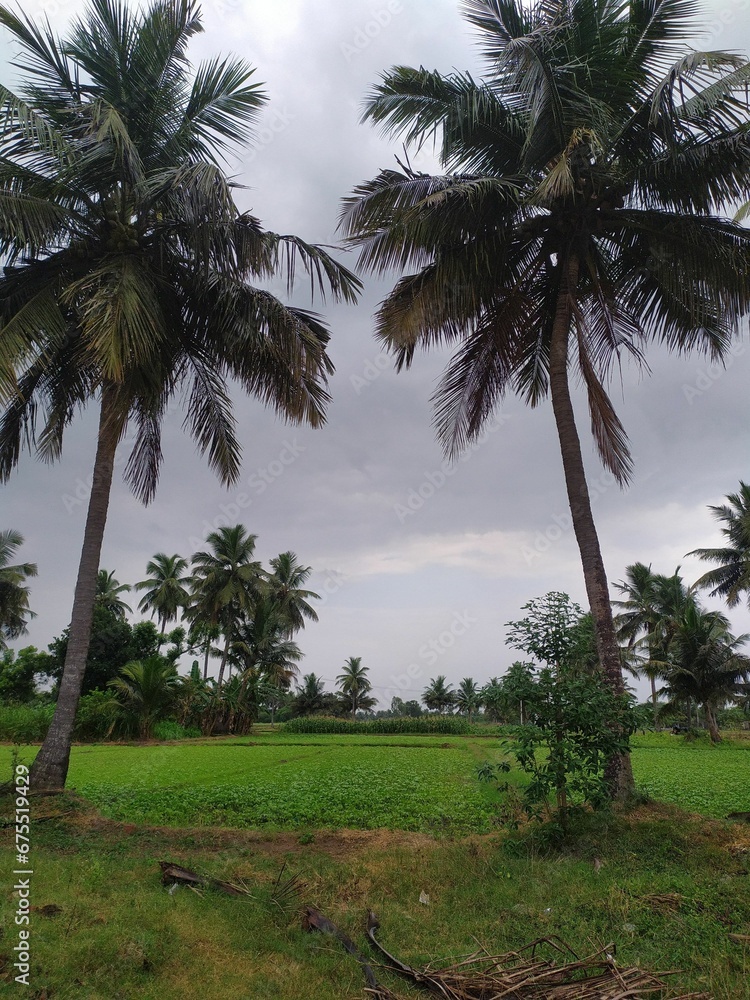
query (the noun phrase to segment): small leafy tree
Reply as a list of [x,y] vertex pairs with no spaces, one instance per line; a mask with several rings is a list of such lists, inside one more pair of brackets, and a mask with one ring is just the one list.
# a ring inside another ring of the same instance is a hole
[[567,824],[571,794],[580,795],[584,801],[600,806],[607,799],[609,786],[604,776],[607,763],[613,756],[628,753],[628,741],[634,725],[628,696],[615,693],[603,684],[598,671],[586,655],[588,622],[581,608],[562,592],[552,592],[525,605],[526,618],[508,623],[507,643],[531,655],[545,664],[531,688],[527,687],[528,722],[517,729],[517,739],[512,751],[519,765],[532,779],[525,791],[526,806],[535,813],[554,791],[559,819],[564,828]]

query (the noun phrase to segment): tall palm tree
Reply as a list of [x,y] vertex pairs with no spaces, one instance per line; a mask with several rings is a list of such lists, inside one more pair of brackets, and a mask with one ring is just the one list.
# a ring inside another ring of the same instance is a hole
[[101,607],[110,612],[118,618],[124,619],[126,612],[132,612],[131,607],[122,599],[121,594],[129,592],[132,588],[127,584],[120,584],[112,572],[100,568],[97,574],[96,583],[95,606]]
[[669,662],[666,674],[666,694],[674,701],[690,699],[703,707],[711,739],[715,743],[721,740],[715,712],[729,701],[741,696],[746,681],[750,678],[750,657],[740,652],[740,647],[750,639],[750,633],[736,637],[729,632],[729,620],[719,612],[709,612],[692,605],[679,618],[669,645]]
[[709,595],[725,597],[729,607],[736,607],[744,594],[750,608],[750,486],[741,480],[739,492],[726,496],[727,504],[709,507],[715,518],[723,525],[721,532],[727,543],[723,548],[703,548],[694,550],[687,555],[697,555],[701,560],[717,563],[716,567],[701,576],[694,586],[701,588],[712,588]]
[[191,613],[194,617],[219,626],[224,637],[224,643],[218,677],[218,687],[220,692],[231,646],[235,639],[240,622],[252,613],[264,576],[260,562],[252,560],[257,536],[248,533],[242,524],[231,527],[221,527],[208,535],[206,540],[212,550],[196,552],[192,558],[193,593]]
[[10,560],[14,558],[16,550],[23,544],[24,538],[19,532],[9,529],[0,532],[0,650],[6,649],[8,640],[16,639],[27,632],[27,621],[36,615],[29,609],[29,589],[25,584],[26,579],[37,576],[37,565],[33,563],[10,564]]
[[182,608],[186,608],[190,601],[188,565],[188,561],[177,554],[169,556],[164,553],[158,553],[147,564],[146,573],[150,575],[146,579],[135,584],[135,589],[146,591],[138,606],[140,611],[145,612],[150,611],[155,612],[161,625],[161,633],[164,634],[167,623],[177,619]]
[[[467,18],[478,31],[489,74],[483,83],[466,74],[395,66],[369,94],[363,117],[414,148],[435,140],[446,174],[429,177],[404,164],[358,186],[346,202],[341,222],[349,245],[360,247],[360,266],[371,271],[408,270],[378,309],[376,334],[402,368],[410,366],[418,349],[449,344],[457,348],[434,395],[436,429],[447,453],[453,456],[478,436],[505,393],[516,393],[533,407],[551,396],[570,506],[603,673],[615,694],[625,691],[605,570],[593,517],[569,383],[571,368],[586,388],[593,436],[603,462],[621,484],[629,481],[632,465],[627,440],[606,388],[623,355],[641,362],[643,346],[653,338],[683,352],[694,348],[721,359],[748,304],[750,232],[720,216],[726,205],[750,190],[750,144],[747,138],[749,68],[738,54],[694,52],[686,47],[696,30],[693,0],[463,0]],[[608,764],[607,779],[614,794],[625,794],[633,784],[628,755],[619,755]]]
[[318,616],[315,610],[309,603],[309,599],[320,599],[320,595],[303,587],[312,572],[310,567],[301,566],[295,553],[290,550],[270,560],[272,572],[268,580],[267,588],[279,609],[288,618],[290,634],[305,627],[305,618],[316,623]]
[[431,679],[429,684],[422,695],[422,700],[428,709],[436,711],[441,714],[443,713],[455,703],[456,697],[451,685],[446,683],[446,679],[444,675],[439,675],[436,679]]
[[356,712],[361,708],[370,707],[375,700],[369,697],[369,693],[372,689],[372,685],[367,676],[369,668],[362,665],[362,657],[352,657],[347,658],[342,673],[336,679],[344,698],[351,706],[353,722],[356,718]]
[[125,467],[125,479],[142,501],[153,498],[162,457],[160,425],[170,401],[180,397],[186,408],[185,426],[224,484],[236,482],[242,464],[229,391],[230,380],[291,420],[320,425],[324,420],[331,363],[326,350],[329,332],[313,313],[288,306],[252,282],[286,274],[289,285],[302,265],[315,287],[351,302],[360,284],[325,251],[294,237],[265,232],[256,217],[239,211],[219,159],[248,136],[266,99],[244,60],[214,57],[192,68],[187,56],[188,43],[203,27],[194,0],[148,0],[144,6],[118,0],[92,0],[62,41],[46,26],[0,6],[0,19],[20,51],[17,63],[26,81],[18,93],[0,89],[0,252],[6,265],[0,280],[0,479],[9,476],[26,441],[46,460],[59,457],[65,429],[81,407],[94,402],[100,413],[91,493],[73,605],[68,655],[53,722],[32,771],[35,788],[61,788],[66,779],[71,735],[86,658],[99,560],[117,448],[130,424],[135,428],[135,444]]
[[461,681],[455,694],[455,703],[460,712],[465,712],[468,716],[469,722],[471,723],[473,714],[481,707],[482,701],[482,695],[480,689],[472,679],[467,677]]

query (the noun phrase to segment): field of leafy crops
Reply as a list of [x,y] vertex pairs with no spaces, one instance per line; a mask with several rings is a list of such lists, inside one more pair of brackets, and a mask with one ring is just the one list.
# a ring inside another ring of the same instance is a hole
[[750,812],[750,741],[738,742],[727,741],[715,746],[701,740],[691,744],[669,733],[635,738],[633,753],[633,765],[636,783],[654,799],[676,804],[684,809],[715,818],[725,817],[729,812]]
[[[247,738],[141,746],[92,745],[73,748],[69,783],[111,818],[130,822],[172,826],[221,826],[275,829],[354,828],[368,829],[380,827],[431,832],[483,832],[492,828],[499,796],[476,779],[476,765],[487,759],[499,760],[500,741],[490,738],[458,737],[289,735],[279,732]],[[652,796],[713,818],[750,809],[750,741],[713,747],[702,741],[692,745],[670,734],[639,736],[634,740],[633,763],[637,785]],[[1,772],[9,773],[10,748],[0,749]],[[33,749],[21,750],[23,760],[31,760]]]
[[80,747],[74,751],[69,783],[112,818],[133,822],[177,826],[215,825],[241,827],[291,828],[340,827],[462,831],[490,829],[492,808],[473,774],[474,757],[458,740],[449,746],[412,740],[409,745],[354,745],[330,740],[326,743],[288,742],[265,745],[231,742],[189,745]]

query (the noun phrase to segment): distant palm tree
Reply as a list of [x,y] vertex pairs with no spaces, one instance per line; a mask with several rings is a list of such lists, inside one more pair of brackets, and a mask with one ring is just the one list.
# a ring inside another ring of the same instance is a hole
[[[625,690],[602,554],[594,520],[570,386],[572,373],[584,385],[595,444],[605,467],[623,484],[633,471],[626,434],[609,397],[608,384],[623,355],[640,364],[644,346],[655,339],[680,352],[695,349],[721,359],[750,303],[749,230],[727,220],[727,209],[750,192],[748,70],[745,58],[730,52],[695,53],[689,46],[697,29],[694,0],[548,0],[463,0],[467,19],[477,31],[489,76],[482,82],[465,73],[396,66],[372,89],[363,117],[417,150],[434,142],[445,173],[429,176],[403,164],[357,186],[344,205],[343,224],[348,244],[360,248],[360,267],[376,273],[405,272],[378,309],[376,336],[394,355],[398,369],[409,367],[421,350],[456,348],[435,394],[435,427],[449,457],[474,441],[506,395],[514,392],[533,407],[550,397],[603,678],[616,695]],[[634,787],[628,754],[618,754],[607,763],[607,782],[612,793],[623,798]]]
[[324,706],[324,682],[312,672],[302,678],[302,686],[297,689],[294,702],[294,714],[298,716],[307,716],[321,710]]
[[666,692],[672,701],[690,699],[703,707],[711,739],[715,743],[721,740],[715,713],[729,701],[741,698],[745,687],[744,683],[750,678],[750,657],[740,652],[740,647],[750,639],[750,635],[746,634],[736,637],[729,632],[729,620],[721,613],[704,611],[695,606],[689,606],[678,620],[669,645],[669,663],[666,673]]
[[224,636],[224,644],[218,677],[218,687],[221,691],[227,659],[239,625],[244,617],[251,615],[262,583],[265,578],[260,562],[252,560],[257,536],[248,533],[244,526],[239,524],[232,527],[222,527],[209,534],[206,540],[212,549],[195,553],[192,557],[192,615],[219,626]]
[[304,656],[298,645],[288,637],[288,618],[273,598],[262,594],[255,599],[251,612],[244,614],[237,626],[231,648],[232,661],[238,665],[243,676],[250,672],[270,683],[287,689],[298,672],[297,664]]
[[436,679],[431,679],[429,685],[422,694],[422,700],[428,709],[436,711],[442,714],[455,703],[456,697],[450,684],[446,684],[446,680],[444,675],[439,675]]
[[152,656],[140,661],[132,661],[123,667],[119,676],[110,681],[110,685],[116,692],[126,707],[135,714],[138,720],[140,736],[143,740],[152,737],[154,724],[165,715],[176,699],[180,686],[180,681],[174,664],[159,656]]
[[125,480],[144,503],[154,497],[162,459],[161,423],[171,401],[182,400],[186,413],[184,425],[225,485],[237,481],[242,465],[229,386],[244,390],[292,421],[323,424],[332,365],[327,353],[328,330],[315,314],[283,303],[265,288],[269,280],[306,270],[315,289],[353,302],[360,283],[321,248],[263,230],[258,219],[236,207],[233,184],[220,167],[221,158],[249,138],[266,98],[244,60],[212,58],[193,68],[187,52],[191,39],[203,29],[194,0],[150,0],[132,4],[114,0],[91,0],[63,41],[37,19],[0,7],[0,21],[17,47],[24,78],[18,95],[3,87],[0,108],[0,362],[0,479],[11,474],[26,443],[47,461],[59,457],[67,425],[89,403],[99,408],[99,423],[91,493],[73,605],[68,652],[53,721],[31,771],[36,789],[64,787],[74,720],[85,669],[99,563],[117,450],[129,426],[135,429],[135,443],[124,470]]
[[288,619],[290,633],[305,627],[305,618],[314,622],[318,621],[318,615],[312,606],[308,603],[309,599],[321,599],[319,594],[303,588],[313,570],[309,567],[304,567],[299,564],[296,554],[290,550],[270,560],[272,572],[268,579],[267,588],[280,610]]
[[626,568],[626,579],[613,585],[626,599],[613,602],[613,607],[619,610],[615,618],[619,639],[627,643],[630,650],[645,649],[645,655],[640,663],[634,660],[632,670],[647,677],[650,681],[654,726],[658,724],[658,697],[656,682],[664,673],[668,648],[678,620],[690,606],[696,606],[692,589],[686,587],[677,568],[671,576],[653,573],[649,564],[635,563]]
[[455,703],[459,710],[466,713],[471,723],[473,714],[482,706],[482,695],[480,690],[472,678],[464,678],[461,682],[455,694]]
[[188,565],[188,561],[177,554],[169,556],[164,553],[158,553],[147,564],[146,573],[150,575],[146,579],[135,584],[135,590],[147,590],[138,606],[141,612],[154,612],[161,624],[161,633],[164,634],[167,623],[177,619],[181,610],[187,607],[190,601]]
[[25,584],[26,579],[37,576],[37,565],[33,563],[10,564],[10,560],[14,558],[16,550],[23,544],[24,538],[19,532],[10,529],[0,532],[0,650],[7,648],[7,642],[27,633],[27,621],[36,615],[29,609],[29,589]]
[[369,669],[361,664],[362,657],[349,657],[345,663],[342,673],[336,678],[344,699],[351,707],[352,719],[356,721],[356,714],[359,709],[369,707],[374,703],[374,699],[369,697],[369,693],[372,689],[372,685],[367,676]]
[[119,618],[124,620],[126,612],[132,612],[131,607],[119,596],[132,590],[130,585],[120,583],[114,576],[114,572],[110,572],[105,569],[100,569],[97,574],[96,583],[95,606],[103,608]]
[[717,567],[704,574],[694,585],[700,588],[712,588],[709,595],[725,597],[729,607],[736,607],[744,594],[750,608],[750,486],[741,480],[739,492],[726,496],[727,504],[709,507],[716,519],[724,525],[720,531],[728,544],[723,548],[704,548],[694,550],[687,555],[695,555],[705,561],[717,563]]

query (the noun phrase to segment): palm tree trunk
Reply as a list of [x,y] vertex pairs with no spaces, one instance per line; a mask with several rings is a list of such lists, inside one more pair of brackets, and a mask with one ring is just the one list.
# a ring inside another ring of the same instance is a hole
[[219,694],[221,692],[224,672],[228,657],[228,653],[230,642],[230,635],[227,634],[225,645],[222,655],[218,677],[217,688]]
[[710,737],[712,743],[718,743],[722,741],[718,726],[718,723],[712,706],[705,702],[704,707],[707,727],[709,731]]
[[112,386],[103,388],[96,455],[82,550],[74,596],[66,657],[55,710],[49,730],[31,769],[29,782],[34,790],[63,790],[67,776],[74,723],[84,677],[91,635],[97,576],[113,475],[115,454],[121,430],[116,414],[115,403],[116,390]]
[[[550,391],[562,457],[568,498],[574,530],[580,552],[587,595],[594,624],[598,656],[606,682],[614,694],[619,695],[625,692],[620,656],[615,634],[607,580],[592,511],[568,381],[568,343],[573,307],[574,293],[578,282],[579,264],[574,254],[560,262],[562,273],[550,346]],[[629,754],[618,754],[607,762],[605,777],[613,798],[624,799],[635,788]]]
[[653,712],[653,720],[655,730],[658,726],[658,701],[655,678],[652,674],[650,678],[652,696]]
[[209,659],[211,648],[211,641],[210,636],[206,642],[206,646],[204,659],[203,676],[203,680],[207,682],[208,674],[208,669]]

